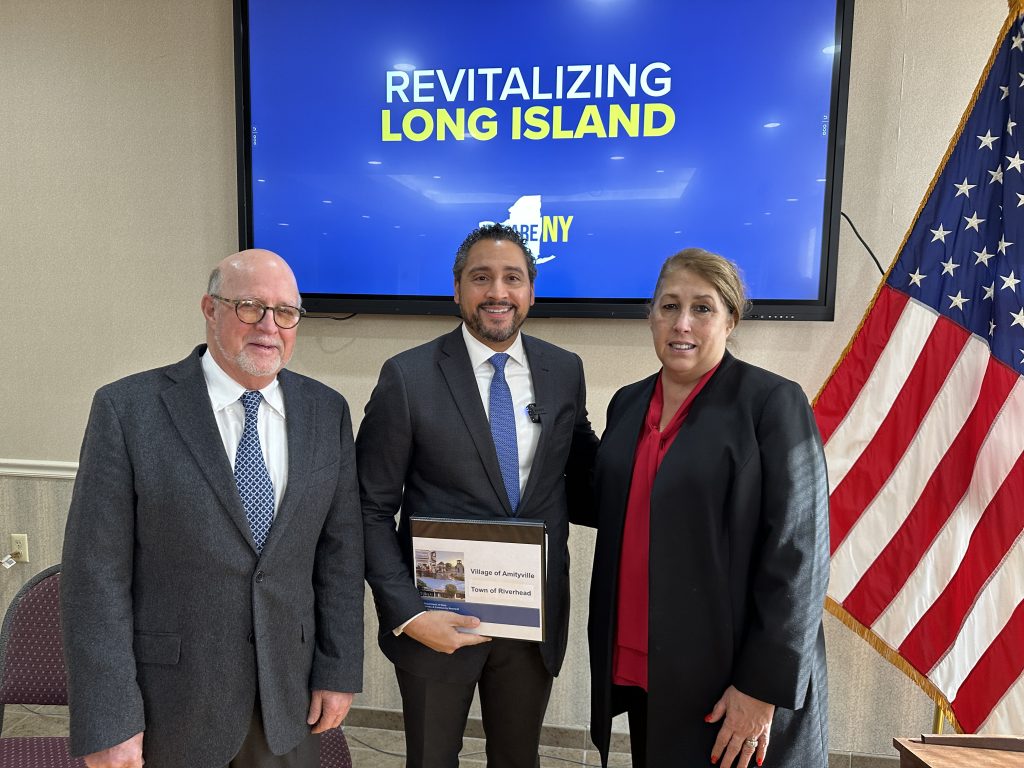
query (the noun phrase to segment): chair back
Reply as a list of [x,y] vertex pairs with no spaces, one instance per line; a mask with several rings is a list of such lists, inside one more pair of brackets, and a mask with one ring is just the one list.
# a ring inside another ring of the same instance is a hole
[[10,703],[56,705],[67,705],[66,675],[61,636],[59,597],[60,564],[46,569],[33,577],[20,589],[7,610],[0,633],[0,664],[2,668],[0,679],[0,705]]

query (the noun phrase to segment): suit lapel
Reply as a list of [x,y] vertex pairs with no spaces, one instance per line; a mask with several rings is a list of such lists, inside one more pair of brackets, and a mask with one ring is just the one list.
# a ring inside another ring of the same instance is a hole
[[480,393],[465,344],[460,326],[443,338],[439,363],[442,374],[479,454],[489,480],[507,515],[511,516],[513,512],[508,500],[488,422],[482,405]]
[[263,554],[267,554],[284,533],[287,526],[294,516],[306,484],[306,477],[312,469],[313,449],[316,444],[315,431],[317,422],[315,401],[304,393],[301,382],[287,371],[280,371],[279,381],[284,399],[288,450],[287,486],[264,545]]
[[214,415],[200,361],[204,346],[199,346],[190,357],[167,369],[167,375],[177,384],[164,390],[161,395],[171,419],[184,443],[195,459],[198,466],[235,525],[255,550],[250,526],[239,496],[232,471]]
[[538,346],[533,343],[533,339],[523,334],[524,349],[529,363],[534,393],[534,401],[537,405],[541,428],[538,444],[531,466],[529,477],[520,502],[520,512],[525,509],[533,490],[536,486],[542,473],[538,470],[545,466],[546,455],[551,438],[553,425],[558,411],[553,407],[556,401],[555,392],[555,382],[551,373],[547,357]]

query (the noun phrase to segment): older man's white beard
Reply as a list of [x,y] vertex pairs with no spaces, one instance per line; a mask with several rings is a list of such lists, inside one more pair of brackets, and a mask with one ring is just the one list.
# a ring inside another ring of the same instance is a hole
[[238,354],[234,360],[235,364],[242,370],[249,375],[262,377],[274,375],[280,371],[284,366],[281,356],[279,349],[276,360],[265,361],[262,365],[259,361],[253,359],[243,351]]
[[282,344],[279,339],[269,338],[259,338],[249,340],[256,343],[275,347],[278,353],[276,359],[262,361],[252,358],[244,349],[232,357],[227,352],[221,340],[219,333],[215,332],[214,339],[221,353],[226,359],[230,359],[240,370],[249,375],[259,377],[273,376],[281,370],[287,362],[282,356]]

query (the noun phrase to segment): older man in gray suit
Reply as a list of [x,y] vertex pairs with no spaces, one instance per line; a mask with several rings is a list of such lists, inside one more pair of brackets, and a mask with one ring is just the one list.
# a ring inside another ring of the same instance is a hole
[[349,409],[342,396],[314,380],[283,370],[291,355],[302,310],[294,276],[285,261],[269,251],[251,250],[226,258],[214,271],[201,303],[208,342],[177,364],[128,377],[100,389],[95,396],[83,446],[64,542],[62,592],[65,650],[68,663],[72,751],[94,768],[158,768],[316,767],[319,759],[319,733],[340,724],[362,684],[363,543]]
[[[517,231],[498,224],[475,230],[459,247],[454,266],[454,295],[465,323],[454,331],[386,361],[356,439],[366,540],[367,578],[373,590],[380,621],[380,646],[394,663],[403,701],[408,767],[454,768],[475,689],[479,689],[489,768],[534,768],[538,761],[538,745],[553,678],[560,669],[566,646],[568,611],[568,537],[570,506],[589,499],[589,471],[597,441],[587,417],[582,363],[577,355],[519,332],[534,298],[535,264]],[[543,643],[485,638],[457,631],[480,622],[445,611],[425,611],[413,580],[409,517],[414,516],[545,521],[549,541]]]

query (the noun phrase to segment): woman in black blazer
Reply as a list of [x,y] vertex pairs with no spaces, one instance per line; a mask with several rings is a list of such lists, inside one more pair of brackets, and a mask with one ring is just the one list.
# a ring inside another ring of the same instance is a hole
[[656,353],[662,364],[660,372],[618,391],[611,401],[595,470],[598,533],[590,599],[589,637],[592,674],[592,736],[606,763],[613,715],[628,711],[634,767],[748,766],[823,767],[827,764],[827,688],[822,612],[828,574],[828,487],[820,438],[805,395],[797,384],[738,360],[726,351],[726,340],[739,322],[746,302],[738,272],[731,262],[702,250],[688,249],[668,259],[661,270],[649,319]]

